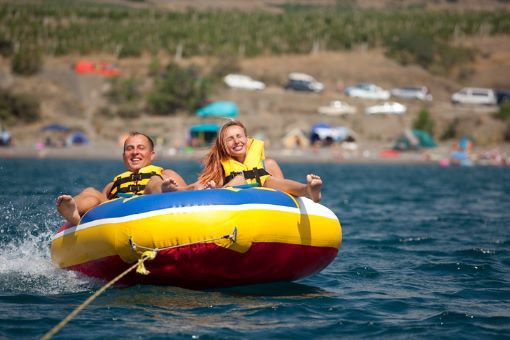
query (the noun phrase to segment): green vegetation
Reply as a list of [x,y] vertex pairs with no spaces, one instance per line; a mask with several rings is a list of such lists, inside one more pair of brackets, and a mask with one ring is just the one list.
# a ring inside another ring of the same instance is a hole
[[499,106],[499,109],[494,115],[495,118],[505,121],[509,121],[510,123],[510,102],[506,101]]
[[32,45],[23,45],[18,51],[13,54],[12,58],[11,67],[13,72],[20,75],[29,76],[38,73],[42,66],[42,56],[40,50],[36,47]]
[[434,135],[434,127],[435,123],[434,122],[430,116],[428,111],[426,108],[422,108],[419,113],[419,115],[413,124],[413,128],[425,131],[429,133],[430,135]]
[[185,12],[174,12],[151,9],[137,9],[79,1],[51,0],[53,1],[0,4],[0,53],[12,53],[12,47],[22,43],[31,44],[33,52],[41,48],[43,54],[54,55],[108,53],[123,57],[138,56],[144,53],[155,53],[162,51],[172,54],[182,51],[184,57],[199,55],[214,55],[255,56],[263,54],[309,53],[315,46],[332,51],[349,49],[359,44],[370,46],[387,46],[388,55],[403,63],[418,63],[424,67],[442,71],[471,58],[472,52],[451,45],[452,38],[465,35],[510,34],[510,13],[505,11],[431,12],[417,9],[373,10],[354,10],[351,2],[329,8],[315,6],[307,7],[284,6],[284,14],[260,12],[217,11],[203,12],[192,10]]
[[440,140],[445,141],[443,140],[448,140],[452,139],[457,138],[458,132],[458,127],[460,123],[460,119],[456,116],[445,129],[440,137]]
[[499,110],[494,115],[494,117],[505,122],[506,126],[504,131],[503,133],[503,137],[506,142],[510,142],[510,102],[506,101],[501,104],[500,105]]
[[404,65],[411,64],[418,64],[424,68],[436,73],[446,73],[455,66],[459,66],[473,60],[475,51],[462,47],[451,46],[445,42],[416,31],[404,31],[386,43],[388,47],[386,54],[387,56],[396,60]]
[[195,66],[183,68],[172,62],[162,74],[157,77],[154,90],[148,96],[148,102],[150,113],[158,115],[171,115],[181,110],[193,113],[196,109],[204,104],[208,96],[210,80],[206,77],[202,76],[200,70]]
[[27,123],[37,121],[40,117],[40,106],[38,101],[34,97],[27,94],[14,94],[7,90],[0,89],[0,121],[8,125],[12,125],[20,122]]

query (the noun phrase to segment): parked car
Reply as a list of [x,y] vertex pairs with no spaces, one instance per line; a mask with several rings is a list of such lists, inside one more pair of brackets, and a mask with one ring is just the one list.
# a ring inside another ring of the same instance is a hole
[[508,90],[495,90],[495,93],[498,105],[506,102],[510,102],[510,91]]
[[303,91],[320,92],[324,89],[324,85],[316,80],[315,78],[307,74],[301,73],[290,73],[287,82],[284,87],[287,90]]
[[372,106],[366,108],[365,111],[366,114],[403,114],[406,112],[407,108],[406,106],[397,102],[385,102],[385,103]]
[[333,101],[332,101],[326,106],[322,106],[318,108],[318,112],[321,114],[330,115],[334,115],[355,114],[357,110],[356,107],[352,106],[347,103],[337,100]]
[[387,99],[391,96],[389,92],[374,84],[368,83],[360,83],[353,86],[347,87],[344,92],[347,95],[351,97],[355,97],[367,99]]
[[457,104],[468,104],[491,105],[497,105],[497,99],[494,90],[486,88],[469,88],[464,88],[457,92],[452,95],[451,98],[452,103]]
[[255,80],[248,76],[240,74],[230,74],[224,77],[224,81],[228,86],[232,88],[236,88],[254,90],[262,90],[267,86],[262,82]]
[[433,99],[433,98],[429,91],[427,87],[423,86],[407,86],[405,87],[395,88],[390,91],[391,95],[397,97],[408,99],[417,99],[425,101],[429,101]]

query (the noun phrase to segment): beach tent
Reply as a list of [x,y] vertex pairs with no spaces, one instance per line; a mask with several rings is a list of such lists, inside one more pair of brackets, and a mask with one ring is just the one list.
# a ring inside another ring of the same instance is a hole
[[426,132],[421,130],[414,129],[412,130],[406,130],[396,141],[393,148],[395,150],[399,150],[403,151],[408,150],[415,150],[423,148],[433,148],[437,146],[437,145],[433,138],[430,134]]
[[349,128],[345,127],[332,127],[331,125],[324,123],[319,123],[312,126],[310,138],[311,145],[317,142],[321,142],[327,145],[331,144],[335,142],[340,142],[345,140],[349,137],[354,140],[356,139],[353,132]]
[[89,143],[89,139],[88,138],[83,132],[76,132],[72,134],[69,137],[70,144],[75,145],[84,145]]
[[196,111],[197,116],[202,117],[219,117],[234,118],[239,115],[239,110],[237,106],[234,102],[230,101],[216,101],[204,107],[200,108]]
[[209,145],[215,141],[218,132],[220,128],[220,125],[212,123],[205,123],[203,124],[196,124],[191,127],[189,131],[190,143],[193,146],[204,146]]
[[296,128],[288,132],[282,139],[282,143],[285,148],[289,149],[300,148],[304,148],[309,146],[309,141],[306,135],[304,134],[302,130]]

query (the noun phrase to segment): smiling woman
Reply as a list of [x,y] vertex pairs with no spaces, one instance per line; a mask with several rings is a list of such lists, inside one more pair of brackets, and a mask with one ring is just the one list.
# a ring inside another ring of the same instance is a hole
[[221,128],[215,143],[204,160],[204,169],[198,180],[201,184],[213,187],[220,186],[235,186],[242,185],[266,187],[285,192],[294,196],[304,196],[318,203],[321,198],[322,179],[313,173],[306,176],[306,185],[292,180],[285,179],[278,164],[274,159],[265,159],[264,145],[263,141],[247,137],[246,127],[240,121],[230,120]]

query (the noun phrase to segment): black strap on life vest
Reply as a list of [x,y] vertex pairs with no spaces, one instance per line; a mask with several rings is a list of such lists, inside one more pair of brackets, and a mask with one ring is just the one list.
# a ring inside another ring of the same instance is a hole
[[[115,198],[117,193],[136,193],[145,189],[145,185],[137,185],[139,184],[132,185],[122,188],[120,188],[121,185],[128,182],[137,182],[145,179],[149,179],[153,176],[158,176],[162,179],[162,176],[153,171],[149,173],[134,173],[127,177],[121,178],[123,177],[118,177],[112,186],[110,191],[107,196],[110,199]],[[114,189],[118,190],[113,194]]]
[[261,168],[256,168],[256,167],[251,170],[247,170],[239,172],[234,172],[230,173],[230,175],[225,177],[224,180],[224,184],[228,183],[229,182],[235,177],[238,175],[244,175],[244,178],[248,180],[255,179],[259,186],[263,186],[262,185],[260,178],[261,177],[266,175],[270,175],[265,169]]

